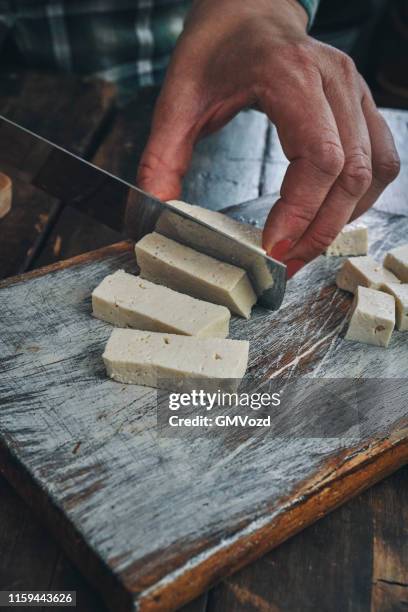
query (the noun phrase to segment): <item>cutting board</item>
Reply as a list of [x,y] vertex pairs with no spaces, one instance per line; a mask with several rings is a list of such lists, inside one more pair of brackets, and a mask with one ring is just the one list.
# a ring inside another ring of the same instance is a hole
[[[371,381],[376,395],[359,416],[358,433],[353,422],[336,435],[337,414],[328,411],[323,434],[310,434],[310,421],[313,411],[281,412],[276,418],[287,422],[286,435],[269,435],[264,431],[245,436],[238,430],[198,436],[193,432],[171,438],[160,436],[156,424],[156,391],[147,388],[122,385],[106,378],[101,354],[112,327],[91,317],[91,291],[105,275],[119,268],[136,271],[132,244],[124,242],[5,281],[0,286],[0,441],[1,469],[18,491],[41,515],[74,560],[101,593],[112,610],[169,611],[190,600],[216,581],[266,552],[357,493],[398,468],[408,460],[408,411],[407,406],[408,334],[395,331],[388,350],[344,341],[344,336],[351,298],[333,285],[340,259],[320,257],[290,281],[281,311],[271,313],[257,306],[250,321],[233,318],[231,337],[251,340],[249,372],[252,381],[326,381]],[[407,241],[408,218],[372,211],[365,217],[370,231],[371,254],[380,260],[387,249]],[[234,216],[261,222],[266,210],[243,207]]]

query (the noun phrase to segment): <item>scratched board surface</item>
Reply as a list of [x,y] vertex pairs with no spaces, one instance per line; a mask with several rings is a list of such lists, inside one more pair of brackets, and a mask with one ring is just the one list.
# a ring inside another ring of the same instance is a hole
[[[102,592],[112,609],[168,610],[177,607],[226,574],[253,559],[408,459],[406,406],[395,400],[401,397],[403,387],[391,386],[385,414],[383,401],[369,405],[359,425],[359,433],[343,431],[342,437],[308,436],[309,415],[301,412],[293,436],[271,436],[264,432],[243,438],[238,431],[204,436],[160,437],[156,424],[156,391],[146,388],[119,384],[106,378],[101,355],[112,326],[92,318],[90,293],[106,274],[122,267],[133,273],[136,269],[132,246],[124,242],[42,272],[2,283],[0,291],[0,436],[4,470],[26,497],[31,490],[34,504],[49,513],[49,521],[77,563]],[[249,376],[259,382],[280,377],[384,379],[408,377],[408,335],[395,331],[389,350],[345,342],[343,336],[351,299],[332,284],[340,259],[321,257],[290,282],[282,309],[274,313],[256,307],[250,322],[234,317],[230,337],[251,340]],[[386,250],[407,240],[408,218],[372,211],[366,217],[371,237],[371,252],[380,260]],[[241,218],[253,218],[255,213],[242,207]],[[257,210],[259,220],[266,211]]]

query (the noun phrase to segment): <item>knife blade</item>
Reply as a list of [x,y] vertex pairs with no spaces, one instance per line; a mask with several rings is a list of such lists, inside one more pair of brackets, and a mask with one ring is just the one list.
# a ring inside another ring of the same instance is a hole
[[286,266],[266,255],[261,249],[243,242],[168,203],[163,202],[122,179],[73,154],[0,115],[0,170],[11,175],[13,179],[28,183],[67,204],[89,213],[98,205],[98,218],[103,221],[112,207],[119,204],[118,221],[115,225],[125,236],[137,240],[146,234],[154,231],[162,216],[166,214],[166,223],[174,221],[181,237],[192,232],[197,238],[197,250],[216,257],[228,263],[236,264],[240,261],[248,272],[258,296],[258,301],[265,307],[272,310],[278,309],[283,300],[286,284]]

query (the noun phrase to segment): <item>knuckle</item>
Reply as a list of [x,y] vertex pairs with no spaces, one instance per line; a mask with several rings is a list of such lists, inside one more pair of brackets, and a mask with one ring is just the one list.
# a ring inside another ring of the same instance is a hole
[[313,64],[313,59],[312,46],[309,41],[305,41],[292,41],[288,43],[281,44],[279,48],[280,54],[284,56],[285,61],[293,62],[294,64],[299,65],[309,66]]
[[327,249],[331,245],[337,235],[331,231],[327,231],[319,230],[315,229],[310,235],[308,241],[310,250],[313,255],[317,255],[321,253]]
[[290,224],[294,227],[301,227],[308,226],[312,222],[315,217],[316,213],[316,209],[311,206],[307,206],[303,204],[291,204],[287,203],[285,207],[285,216]]
[[342,52],[338,52],[339,62],[341,68],[343,72],[346,76],[352,76],[354,77],[356,75],[357,71],[355,63],[352,58],[348,55]]
[[[268,38],[268,42],[261,51],[257,54],[256,61],[253,61],[250,70],[255,76],[256,87],[262,92],[266,92],[275,99],[279,99],[277,89],[282,96],[282,87],[291,88],[299,92],[309,92],[311,87],[318,83],[320,77],[316,61],[313,52],[308,47],[308,43],[286,43],[276,46],[272,55],[271,50],[270,38]],[[271,74],[274,74],[274,83],[279,83],[279,87],[271,86]]]
[[306,41],[296,42],[291,44],[291,54],[296,64],[301,66],[306,69],[311,68],[315,66],[315,62],[313,46],[312,44]]
[[370,160],[366,154],[362,153],[351,155],[346,161],[343,170],[339,178],[340,185],[347,194],[352,197],[359,197],[365,193],[371,185],[372,179],[372,172]]
[[155,172],[153,168],[149,165],[145,163],[140,163],[137,171],[137,175],[136,182],[138,187],[147,189],[149,182],[154,178]]
[[293,209],[291,215],[294,220],[303,224],[310,224],[313,220],[315,216],[316,212],[315,210],[309,207],[304,206],[300,206],[295,209]]
[[345,161],[344,153],[340,144],[334,141],[323,140],[316,143],[311,147],[310,154],[310,161],[318,170],[333,177],[338,177],[342,171]]
[[372,102],[372,104],[375,104],[372,95],[371,91],[364,77],[359,73],[358,74],[358,80],[361,90],[363,98],[364,97],[368,100]]
[[392,154],[388,156],[377,161],[374,166],[373,170],[373,174],[376,180],[382,184],[387,185],[397,178],[400,171],[401,165],[400,159],[397,154]]

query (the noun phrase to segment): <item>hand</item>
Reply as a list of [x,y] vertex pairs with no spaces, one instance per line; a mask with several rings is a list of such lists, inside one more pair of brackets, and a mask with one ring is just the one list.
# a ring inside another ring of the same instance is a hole
[[287,263],[289,276],[326,249],[345,224],[364,213],[399,172],[399,160],[390,130],[376,108],[368,88],[348,56],[309,37],[306,32],[307,14],[296,0],[195,0],[174,54],[154,114],[151,134],[139,167],[138,181],[141,187],[165,200],[177,198],[181,190],[181,181],[188,168],[195,142],[202,136],[220,128],[244,107],[254,105],[263,110],[275,125],[284,151],[290,163],[283,182],[279,199],[269,214],[264,230],[263,243],[269,254]]

